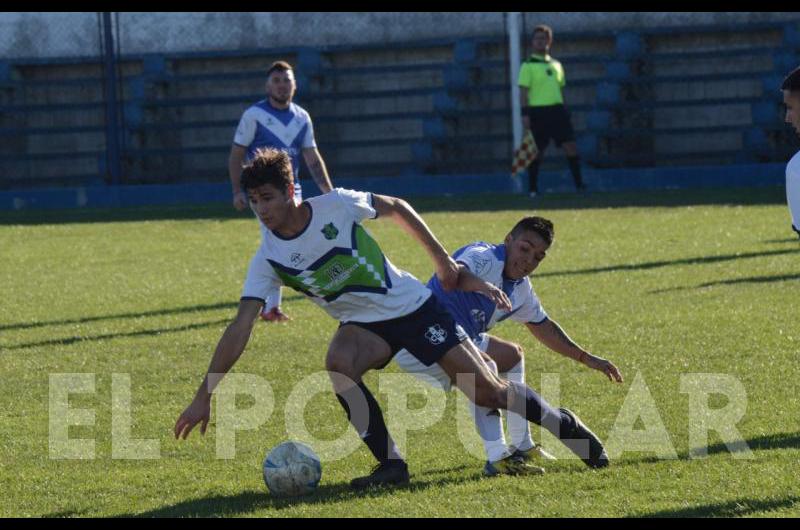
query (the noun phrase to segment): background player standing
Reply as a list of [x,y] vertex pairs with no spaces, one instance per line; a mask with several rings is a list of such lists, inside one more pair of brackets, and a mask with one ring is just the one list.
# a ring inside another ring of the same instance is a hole
[[[267,98],[256,103],[244,112],[237,127],[230,154],[228,166],[233,195],[233,206],[238,210],[242,210],[249,204],[240,182],[243,163],[251,159],[258,148],[270,147],[286,151],[290,156],[294,173],[295,201],[302,202],[302,191],[299,179],[300,157],[301,152],[311,174],[322,193],[330,192],[332,186],[325,164],[316,146],[311,118],[306,110],[292,102],[296,89],[296,84],[293,69],[287,62],[277,61],[271,65],[267,72],[266,90]],[[281,292],[278,287],[268,298],[261,316],[266,321],[283,321],[289,318],[280,310]],[[262,236],[266,229],[261,222]]]

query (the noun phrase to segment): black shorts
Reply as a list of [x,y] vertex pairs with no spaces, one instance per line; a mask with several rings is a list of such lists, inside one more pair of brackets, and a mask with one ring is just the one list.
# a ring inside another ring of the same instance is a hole
[[350,321],[340,323],[340,327],[349,324],[355,325],[372,332],[379,336],[389,344],[391,351],[391,356],[387,363],[403,348],[407,349],[411,354],[426,366],[430,366],[439,361],[450,349],[468,338],[467,333],[458,325],[450,314],[438,301],[432,294],[427,301],[415,311],[405,316],[389,320],[367,323]]
[[570,114],[563,104],[538,107],[529,107],[527,113],[530,120],[532,132],[538,149],[543,152],[552,138],[558,148],[564,143],[575,141],[575,137],[571,122]]

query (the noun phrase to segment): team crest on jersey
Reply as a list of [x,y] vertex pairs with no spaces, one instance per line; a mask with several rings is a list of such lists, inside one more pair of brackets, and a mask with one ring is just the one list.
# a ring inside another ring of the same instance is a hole
[[489,266],[492,261],[488,258],[474,258],[475,274],[478,275],[483,275],[486,270]]
[[448,335],[446,331],[438,324],[433,324],[435,325],[429,327],[425,335],[425,337],[431,344],[436,345],[442,344],[446,339]]
[[338,235],[339,232],[332,222],[324,226],[324,227],[321,231],[326,239],[331,240],[335,239]]
[[290,262],[296,267],[300,265],[305,259],[302,254],[296,252],[291,254],[290,258]]

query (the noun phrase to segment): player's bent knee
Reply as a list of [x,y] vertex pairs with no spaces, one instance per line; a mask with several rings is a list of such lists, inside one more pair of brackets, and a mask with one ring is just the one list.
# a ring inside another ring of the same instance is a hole
[[352,378],[354,374],[354,368],[351,360],[346,358],[343,356],[330,352],[326,358],[325,366],[327,371],[341,374]]
[[492,384],[482,384],[478,383],[475,394],[475,404],[479,406],[493,409],[500,408],[506,408],[507,402],[507,390],[504,386]]
[[523,347],[517,344],[514,344],[512,349],[511,356],[511,367],[515,366],[521,362],[524,358],[524,352]]

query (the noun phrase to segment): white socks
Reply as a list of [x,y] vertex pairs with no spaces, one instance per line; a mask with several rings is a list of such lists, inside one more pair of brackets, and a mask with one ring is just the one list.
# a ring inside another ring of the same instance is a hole
[[[507,420],[509,433],[512,445],[521,450],[528,450],[535,446],[531,436],[530,425],[526,418],[509,410],[507,413]],[[500,375],[509,381],[525,385],[525,378],[524,359],[510,370]]]
[[[495,462],[504,458],[510,454],[507,447],[502,424],[502,419],[500,411],[478,406],[470,401],[470,406],[475,422],[478,431],[482,439],[487,457],[490,462]],[[492,371],[497,375],[497,365],[492,361],[486,361]]]

